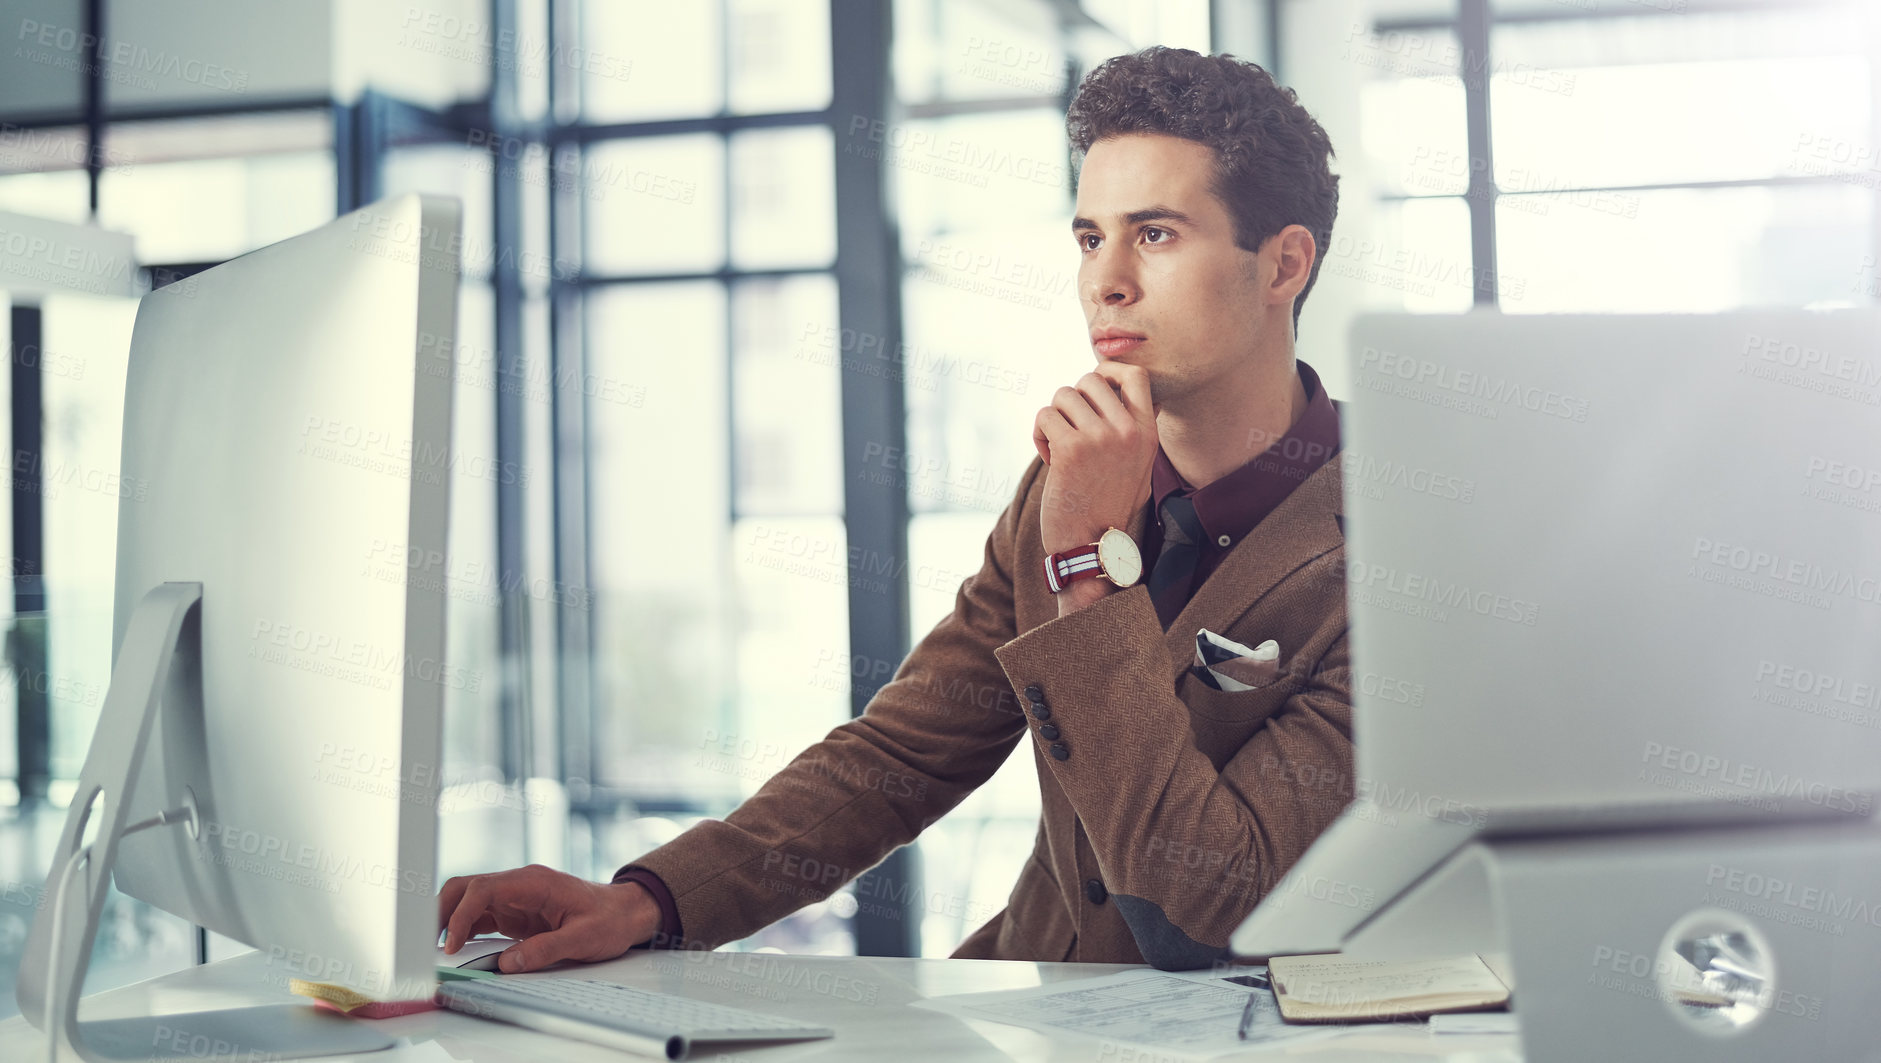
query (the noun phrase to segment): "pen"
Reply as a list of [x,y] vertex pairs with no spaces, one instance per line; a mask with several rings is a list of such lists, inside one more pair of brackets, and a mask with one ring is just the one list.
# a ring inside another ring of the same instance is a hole
[[1248,1032],[1253,1020],[1256,997],[1257,993],[1250,993],[1240,1019],[1237,1034],[1239,1040],[1246,1040]]

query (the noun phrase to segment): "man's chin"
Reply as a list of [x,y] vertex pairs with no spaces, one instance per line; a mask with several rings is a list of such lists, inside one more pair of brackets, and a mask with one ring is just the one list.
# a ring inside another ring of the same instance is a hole
[[1160,409],[1173,404],[1180,406],[1190,397],[1194,390],[1187,382],[1156,371],[1148,373],[1152,405]]

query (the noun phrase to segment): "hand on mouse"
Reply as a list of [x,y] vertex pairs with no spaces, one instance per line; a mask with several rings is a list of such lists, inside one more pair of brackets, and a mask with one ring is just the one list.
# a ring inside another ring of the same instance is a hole
[[519,941],[500,955],[498,969],[504,974],[537,970],[564,961],[597,962],[615,958],[652,938],[661,928],[659,907],[645,888],[636,883],[605,884],[591,882],[538,864],[496,873],[455,877],[444,883],[439,895],[439,925],[446,933],[445,952],[456,953],[469,938],[492,931]]

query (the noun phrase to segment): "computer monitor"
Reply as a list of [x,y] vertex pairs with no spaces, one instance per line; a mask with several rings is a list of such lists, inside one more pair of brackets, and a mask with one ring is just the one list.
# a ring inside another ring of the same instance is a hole
[[1344,410],[1344,478],[1357,778],[1290,778],[1294,785],[1358,797],[1232,936],[1233,951],[1248,957],[1337,950],[1417,880],[1474,837],[1870,818],[1881,786],[1881,454],[1881,314],[1850,311],[1748,311],[1711,315],[1383,315],[1360,318],[1350,336],[1353,393]]
[[[87,1058],[200,1057],[206,1045],[239,1058],[281,1058],[382,1046],[384,1038],[300,1006],[162,1017],[162,1021],[76,1024],[75,999],[108,874],[125,893],[267,953],[271,974],[342,984],[378,998],[428,997],[434,982],[436,824],[445,664],[445,569],[460,214],[456,201],[409,194],[382,202],[148,294],[136,314],[126,389],[122,477],[146,488],[119,505],[113,678],[49,885],[22,963],[19,1004],[36,1024],[54,1002],[53,1031]],[[58,958],[51,954],[62,864],[95,831],[84,893],[66,892]],[[126,834],[126,826],[181,819],[181,825]]]

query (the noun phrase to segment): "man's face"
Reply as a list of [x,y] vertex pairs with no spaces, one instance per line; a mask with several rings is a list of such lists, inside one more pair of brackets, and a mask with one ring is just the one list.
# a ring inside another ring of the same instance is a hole
[[[1154,401],[1160,405],[1205,391],[1211,384],[1245,368],[1270,310],[1257,295],[1263,278],[1260,255],[1236,246],[1231,215],[1210,188],[1214,165],[1213,150],[1197,142],[1159,134],[1134,134],[1100,140],[1089,148],[1081,171],[1073,227],[1080,254],[1079,292],[1097,358],[1142,366],[1148,371]],[[1101,338],[1112,331],[1123,335],[1115,339]]]

